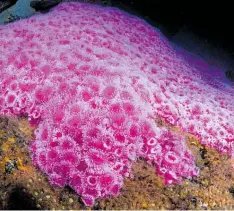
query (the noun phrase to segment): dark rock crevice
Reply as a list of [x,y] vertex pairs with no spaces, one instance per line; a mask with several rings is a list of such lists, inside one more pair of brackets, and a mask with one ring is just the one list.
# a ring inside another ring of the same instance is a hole
[[38,208],[35,200],[33,200],[33,196],[28,193],[23,191],[23,188],[19,187],[16,187],[16,188],[12,190],[11,195],[10,193],[6,209],[9,210],[38,210]]

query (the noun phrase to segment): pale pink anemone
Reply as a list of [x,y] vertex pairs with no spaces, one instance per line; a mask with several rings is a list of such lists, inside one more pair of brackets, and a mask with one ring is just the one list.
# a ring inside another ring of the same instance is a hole
[[140,19],[113,8],[107,8],[78,3],[65,3],[59,5],[48,14],[38,15],[0,27],[0,114],[8,116],[14,115],[27,115],[31,123],[36,125],[35,138],[30,146],[33,162],[41,171],[47,174],[51,183],[60,186],[70,185],[79,194],[86,205],[92,206],[96,198],[102,198],[119,194],[124,178],[131,176],[131,165],[137,158],[141,157],[154,164],[158,174],[164,177],[166,184],[179,183],[182,178],[190,178],[197,175],[199,171],[195,164],[195,160],[188,148],[183,137],[170,131],[165,127],[158,127],[155,123],[155,119],[162,118],[171,124],[198,137],[203,145],[208,145],[223,153],[228,153],[232,158],[234,153],[234,101],[234,91],[233,87],[213,77],[214,73],[221,72],[195,57],[191,57],[189,53],[176,51],[161,33]]

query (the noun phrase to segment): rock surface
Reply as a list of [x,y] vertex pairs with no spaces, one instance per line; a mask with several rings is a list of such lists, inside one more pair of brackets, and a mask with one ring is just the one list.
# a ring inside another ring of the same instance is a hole
[[[186,137],[188,145],[196,158],[196,164],[201,170],[200,176],[196,177],[191,180],[185,180],[181,185],[165,186],[161,177],[157,176],[153,167],[142,160],[138,160],[133,166],[133,172],[134,178],[125,180],[124,185],[119,196],[101,200],[97,200],[92,209],[99,210],[129,210],[127,209],[135,210],[186,209],[194,210],[213,209],[233,209],[234,199],[234,175],[231,167],[234,163],[233,159],[230,159],[225,155],[220,156],[217,152],[207,147],[201,146],[196,138],[190,135],[179,132],[179,130],[170,126],[171,130],[176,131]],[[70,188],[60,188],[51,186],[48,181],[46,175],[41,174],[33,165],[28,150],[28,146],[33,136],[33,131],[35,128],[31,127],[25,118],[15,119],[9,119],[0,117],[0,210],[8,210],[12,209],[37,210],[45,209],[50,210],[54,209],[59,210],[65,209],[66,210],[90,210],[90,208],[84,206],[77,195]],[[12,160],[18,160],[17,165],[17,169],[7,173],[5,166]],[[157,121],[159,126],[166,125],[161,121]]]
[[0,14],[2,12],[13,5],[18,1],[16,0],[3,0],[1,1],[0,2]]
[[[104,198],[110,195],[118,195],[123,183],[123,179],[131,177],[131,163],[139,157],[143,158],[154,164],[158,174],[162,176],[167,184],[182,182],[182,178],[190,178],[197,175],[198,171],[194,157],[185,142],[184,137],[174,132],[167,127],[160,127],[154,124],[158,116],[171,124],[200,138],[202,144],[211,146],[221,152],[233,156],[233,89],[225,80],[219,69],[211,67],[201,60],[180,49],[173,49],[165,38],[157,31],[141,20],[115,9],[106,9],[90,5],[69,3],[60,5],[49,14],[34,17],[3,27],[1,31],[2,38],[1,43],[4,49],[8,49],[2,57],[1,64],[3,73],[1,77],[1,113],[8,116],[15,115],[27,115],[31,123],[38,127],[35,133],[35,139],[31,145],[34,164],[49,176],[51,183],[60,186],[70,185],[81,197],[86,205],[93,205],[96,198]],[[17,160],[9,160],[7,164],[7,172],[14,171],[17,167]],[[43,45],[37,46],[39,40]],[[16,41],[13,46],[12,40]]]
[[43,11],[48,10],[53,7],[60,3],[61,3],[62,0],[49,0],[51,1],[45,0],[34,0],[30,2],[30,6],[34,9],[36,10],[34,11]]

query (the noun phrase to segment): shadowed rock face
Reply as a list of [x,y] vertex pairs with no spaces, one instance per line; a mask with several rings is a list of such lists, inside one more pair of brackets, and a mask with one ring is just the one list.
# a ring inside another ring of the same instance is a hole
[[230,81],[234,82],[234,71],[232,68],[231,70],[229,70],[226,72],[226,76]]
[[45,0],[35,0],[31,2],[30,5],[33,8],[37,11],[46,11],[55,6],[61,2],[63,1],[61,0],[53,0],[49,1]]
[[[50,9],[62,2],[67,2],[67,0],[49,0],[51,1],[45,0],[33,0],[32,2],[31,0],[30,6],[34,9],[36,10],[34,11],[48,12],[49,10]],[[99,4],[103,2],[100,0],[78,0],[75,2],[83,2]]]
[[16,0],[1,0],[0,3],[0,13],[7,9],[8,8],[13,5],[18,1]]

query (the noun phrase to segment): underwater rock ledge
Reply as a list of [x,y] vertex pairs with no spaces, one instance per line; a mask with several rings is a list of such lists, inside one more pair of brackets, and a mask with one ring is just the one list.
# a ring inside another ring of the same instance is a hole
[[167,39],[158,31],[139,18],[132,16],[117,9],[78,3],[63,3],[54,8],[50,13],[38,15],[0,27],[0,67],[1,71],[0,82],[0,114],[4,116],[27,116],[31,124],[38,128],[34,131],[34,137],[29,147],[34,165],[49,177],[50,183],[61,187],[69,186],[79,194],[86,205],[91,206],[95,204],[95,199],[107,198],[111,196],[118,196],[126,178],[132,178],[131,166],[138,158],[142,158],[154,165],[156,173],[161,176],[165,184],[176,184],[199,175],[200,170],[196,164],[194,156],[186,143],[186,138],[165,126],[160,128],[154,121],[160,117],[170,124],[199,138],[201,144],[212,147],[222,153],[233,157],[234,141],[234,116],[233,87],[225,82],[224,75],[220,75],[222,71],[207,64],[203,61],[185,52],[179,52],[172,48]]

